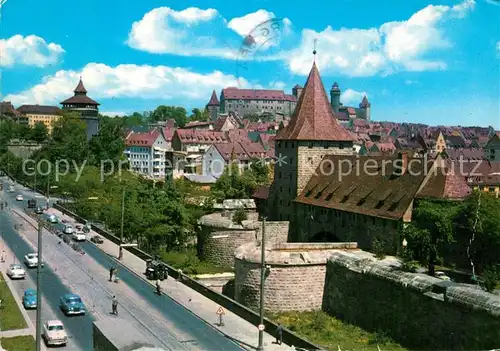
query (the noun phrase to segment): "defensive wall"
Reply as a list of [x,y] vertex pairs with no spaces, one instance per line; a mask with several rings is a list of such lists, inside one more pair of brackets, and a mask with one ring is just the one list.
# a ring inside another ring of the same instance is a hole
[[384,331],[403,345],[413,349],[428,350],[489,350],[498,348],[500,344],[500,297],[486,292],[475,286],[444,281],[424,274],[410,273],[400,270],[397,265],[389,265],[372,257],[361,256],[356,253],[337,251],[332,254],[328,261],[323,299],[323,310],[349,323],[357,325],[369,331]]
[[[199,227],[197,234],[198,255],[202,259],[222,267],[234,268],[234,254],[236,249],[242,245],[251,242],[255,243],[261,239],[262,222],[258,220],[258,215],[255,209],[255,204],[253,200],[225,200],[223,204],[219,204],[213,208],[218,211],[201,217],[198,222]],[[288,236],[289,222],[285,221],[273,222],[266,222],[266,242],[274,245],[287,241]],[[247,214],[248,218],[240,224],[233,223],[233,216],[237,208],[244,208]]]
[[[266,268],[264,298],[266,312],[321,310],[327,261],[331,254],[339,250],[350,250],[359,251],[356,243],[280,243],[269,245],[266,239],[265,256]],[[257,311],[260,305],[261,247],[260,243],[252,242],[240,246],[235,253],[235,300],[252,309]]]

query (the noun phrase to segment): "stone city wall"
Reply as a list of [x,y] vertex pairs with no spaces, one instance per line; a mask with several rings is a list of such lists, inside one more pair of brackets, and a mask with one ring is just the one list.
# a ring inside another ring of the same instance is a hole
[[[262,222],[258,221],[256,213],[249,213],[249,220],[244,221],[241,225],[233,223],[231,213],[214,213],[201,217],[199,221],[200,228],[198,232],[198,253],[200,258],[207,261],[220,266],[233,268],[234,264],[234,253],[237,248],[242,245],[251,242],[255,242],[261,238],[261,234]],[[280,242],[286,242],[288,234],[288,222],[267,222],[266,227],[266,242],[272,244],[276,244]]]
[[395,267],[373,258],[360,257],[354,253],[337,251],[328,260],[323,305],[323,309],[332,315],[370,331],[384,330],[394,339],[408,348],[426,350],[488,350],[498,348],[500,344],[500,297],[485,292],[476,286],[444,281],[422,274],[404,272]]
[[[265,261],[268,268],[266,274],[264,299],[266,312],[317,310],[321,309],[324,286],[327,259],[335,251],[345,249],[349,247],[353,250],[357,250],[355,243],[282,243],[277,245],[266,246]],[[254,310],[258,310],[260,303],[261,247],[255,243],[248,243],[238,248],[235,254],[235,300]]]

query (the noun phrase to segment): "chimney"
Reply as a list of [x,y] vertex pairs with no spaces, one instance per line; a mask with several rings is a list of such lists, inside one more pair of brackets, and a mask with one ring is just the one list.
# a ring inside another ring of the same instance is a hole
[[408,164],[408,152],[400,152],[398,156],[399,156],[400,167],[401,167],[400,171],[399,171],[401,176],[405,174],[407,172]]

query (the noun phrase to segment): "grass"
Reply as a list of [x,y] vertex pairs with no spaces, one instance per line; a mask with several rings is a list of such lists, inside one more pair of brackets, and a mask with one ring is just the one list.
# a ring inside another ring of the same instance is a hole
[[26,323],[22,314],[3,276],[0,272],[0,298],[2,301],[2,306],[0,310],[1,320],[1,330],[8,330],[23,329],[27,327]]
[[29,335],[27,336],[20,336],[8,338],[1,338],[0,340],[3,348],[9,351],[33,351],[36,347],[34,338]]
[[228,272],[232,272],[232,268],[221,267],[205,261],[201,261],[196,255],[196,251],[193,247],[184,251],[174,251],[162,253],[161,257],[163,261],[169,264],[175,268],[180,269],[186,274],[190,275],[209,274],[223,273]]
[[409,349],[404,348],[393,341],[382,333],[370,333],[356,326],[345,323],[321,311],[313,312],[288,312],[276,314],[270,316],[272,320],[279,322],[284,326],[309,341],[328,350],[338,351],[339,350],[345,351],[349,350],[364,351],[372,350],[377,351],[377,346],[383,351],[404,351]]

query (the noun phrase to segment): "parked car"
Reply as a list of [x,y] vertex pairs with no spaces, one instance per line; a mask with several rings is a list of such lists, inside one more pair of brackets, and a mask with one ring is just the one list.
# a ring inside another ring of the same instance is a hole
[[26,273],[25,271],[20,264],[11,264],[7,270],[6,274],[12,279],[25,279]]
[[[30,253],[24,256],[24,262],[28,268],[34,268],[38,266],[38,254],[36,253]],[[42,268],[43,266],[43,261],[42,263]]]
[[23,201],[24,199],[23,195],[20,195],[20,194],[16,196],[16,201]]
[[102,238],[98,235],[95,235],[90,239],[93,243],[98,244],[102,244],[104,242]]
[[444,272],[440,271],[436,271],[435,273],[435,277],[442,280],[449,281],[450,279],[451,278],[447,276]]
[[35,212],[37,214],[43,214],[43,208],[41,207],[36,207]]
[[72,226],[68,225],[66,225],[64,229],[64,233],[67,234],[73,234],[74,232],[74,230]]
[[56,216],[54,215],[50,215],[49,218],[50,223],[56,224],[57,222],[58,224],[58,220]]
[[79,295],[75,294],[66,294],[61,297],[60,302],[60,306],[61,310],[66,314],[64,315],[72,315],[85,314],[85,307]]
[[36,290],[32,289],[28,289],[24,291],[23,300],[23,305],[25,309],[33,309],[37,308],[37,294]]
[[86,239],[86,235],[82,232],[77,232],[73,233],[73,240],[78,241],[85,241]]
[[12,193],[15,192],[15,187],[11,185],[12,186],[9,186],[8,192]]
[[49,320],[44,324],[42,336],[47,346],[58,346],[67,345],[68,337],[62,322],[59,320]]

